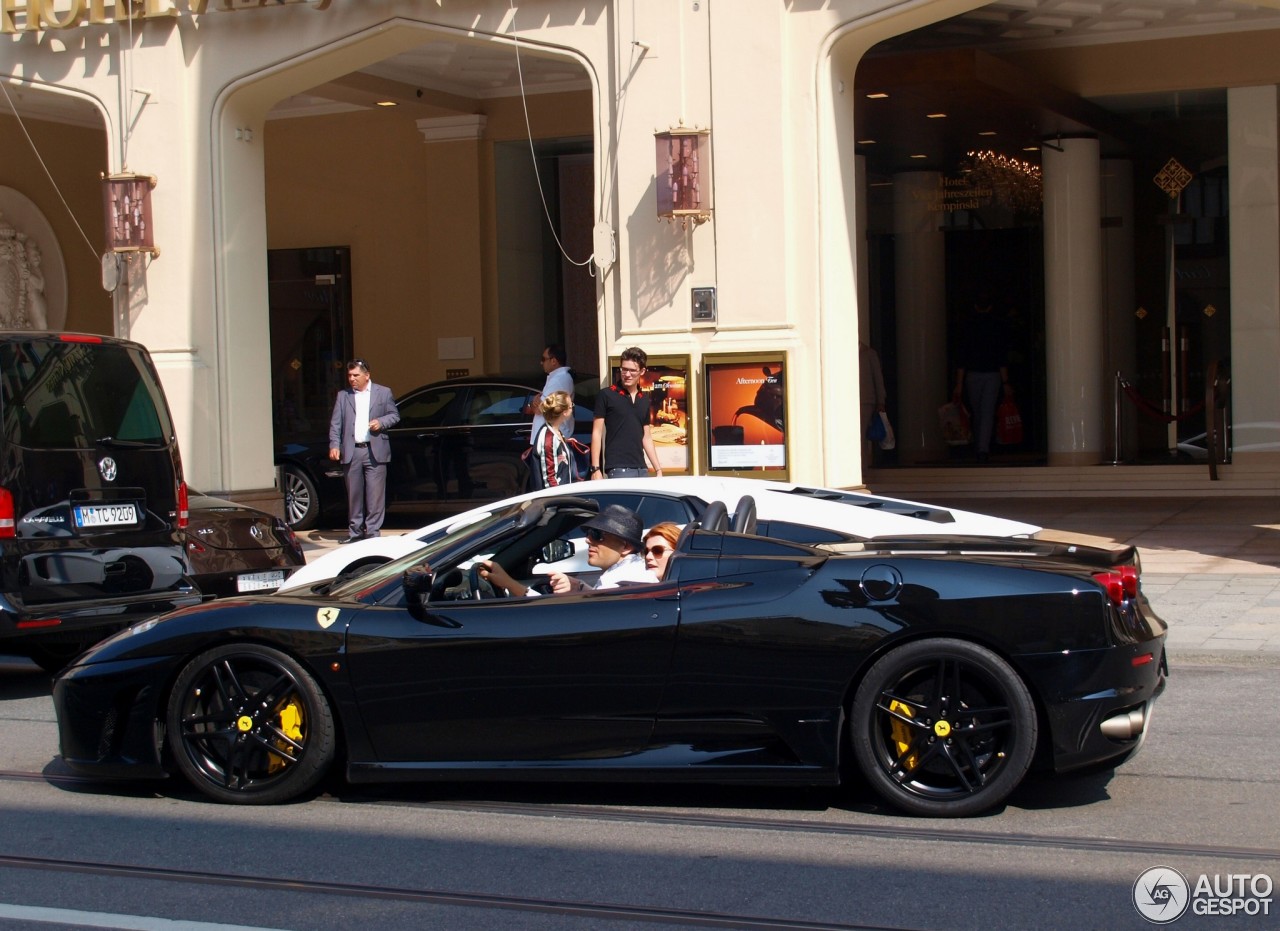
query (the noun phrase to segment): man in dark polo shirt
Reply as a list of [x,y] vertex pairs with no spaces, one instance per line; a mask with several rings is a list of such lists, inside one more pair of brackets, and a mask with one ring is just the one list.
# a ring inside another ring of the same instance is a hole
[[647,366],[647,353],[632,346],[621,353],[619,382],[601,391],[597,396],[592,434],[590,478],[627,478],[648,476],[646,456],[659,477],[663,475],[652,439],[650,421],[650,394],[639,389],[639,384]]

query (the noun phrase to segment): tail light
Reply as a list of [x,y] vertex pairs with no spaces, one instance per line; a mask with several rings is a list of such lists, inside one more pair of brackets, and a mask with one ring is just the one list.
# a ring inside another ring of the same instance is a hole
[[0,487],[0,539],[16,537],[16,526],[14,505],[12,493],[6,488]]
[[177,526],[181,529],[185,529],[189,523],[189,509],[188,490],[185,481],[180,481],[177,486]]
[[1137,567],[1133,565],[1124,565],[1116,569],[1092,574],[1094,580],[1104,587],[1110,600],[1117,605],[1122,605],[1126,599],[1136,597],[1138,592],[1139,580]]

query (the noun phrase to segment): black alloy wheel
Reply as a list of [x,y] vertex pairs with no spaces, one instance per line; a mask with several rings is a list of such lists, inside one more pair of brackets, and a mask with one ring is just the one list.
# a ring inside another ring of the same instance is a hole
[[854,754],[864,778],[889,803],[911,814],[962,818],[999,806],[1020,782],[1030,767],[1036,746],[1038,725],[1033,700],[1023,681],[1005,661],[986,648],[959,639],[920,640],[895,649],[874,664],[855,693],[850,723]]
[[318,784],[335,757],[335,727],[330,707],[314,678],[292,657],[259,644],[230,644],[204,652],[187,664],[176,681],[168,706],[167,723],[172,752],[183,774],[202,792],[218,801],[242,804],[273,804],[301,795]]
[[305,472],[294,466],[287,465],[282,467],[285,521],[293,531],[311,530],[318,522],[321,510],[319,495],[315,484]]

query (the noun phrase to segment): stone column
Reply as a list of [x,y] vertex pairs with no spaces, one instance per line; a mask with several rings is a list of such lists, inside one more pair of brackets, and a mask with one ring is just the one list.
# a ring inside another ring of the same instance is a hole
[[1280,463],[1280,453],[1242,450],[1247,445],[1278,442],[1274,424],[1280,420],[1280,378],[1275,374],[1280,353],[1280,274],[1277,259],[1280,254],[1280,199],[1278,171],[1280,93],[1276,86],[1228,88],[1229,229],[1230,243],[1233,463],[1269,464],[1269,459]]
[[1086,465],[1101,462],[1105,445],[1105,389],[1101,256],[1101,207],[1099,145],[1096,138],[1063,139],[1042,149],[1044,208],[1045,305],[1048,433],[1048,461],[1050,465]]
[[948,362],[946,350],[945,236],[938,226],[941,213],[933,209],[941,193],[941,175],[936,172],[907,172],[894,176],[894,215],[896,287],[898,423],[895,427],[899,462],[905,465],[941,458],[945,448],[938,423],[937,408],[948,399]]

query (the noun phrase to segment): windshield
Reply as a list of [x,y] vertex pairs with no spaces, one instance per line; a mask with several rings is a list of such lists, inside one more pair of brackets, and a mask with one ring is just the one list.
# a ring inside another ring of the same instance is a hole
[[482,538],[499,526],[509,525],[514,514],[528,502],[487,515],[474,522],[451,528],[450,531],[426,544],[420,549],[398,559],[375,567],[371,570],[333,588],[325,593],[326,598],[343,599],[357,599],[364,591],[381,586],[390,580],[399,579],[408,568],[425,563],[430,565],[439,560],[439,555],[450,551],[462,541],[471,538]]
[[165,447],[173,433],[160,387],[143,352],[135,347],[99,342],[77,342],[43,338],[0,343],[0,391],[5,435],[16,445],[34,449],[90,449],[98,445]]

